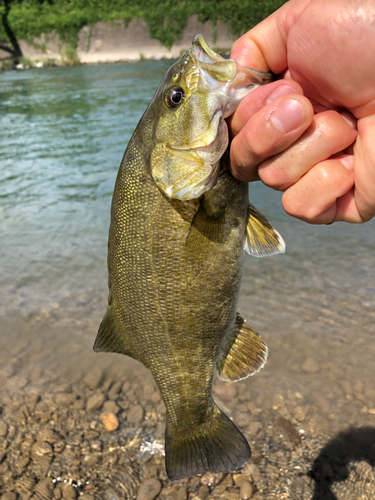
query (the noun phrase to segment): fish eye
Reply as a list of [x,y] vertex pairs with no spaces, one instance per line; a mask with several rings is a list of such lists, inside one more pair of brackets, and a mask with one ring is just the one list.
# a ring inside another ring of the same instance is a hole
[[173,108],[179,106],[182,102],[185,96],[185,94],[184,90],[180,87],[174,87],[167,92],[165,99],[165,101],[168,107]]

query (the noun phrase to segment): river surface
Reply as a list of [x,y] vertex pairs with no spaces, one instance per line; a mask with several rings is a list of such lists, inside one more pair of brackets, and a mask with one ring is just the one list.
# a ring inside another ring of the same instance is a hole
[[[44,390],[53,396],[55,387],[64,385],[67,395],[73,391],[69,384],[78,383],[94,366],[110,377],[121,372],[122,380],[138,378],[136,387],[153,383],[147,371],[137,363],[117,355],[91,353],[98,326],[106,310],[107,290],[106,256],[111,197],[119,164],[132,133],[171,61],[148,61],[136,63],[0,72],[0,330],[0,396],[4,395],[4,407],[15,391],[27,398],[28,394],[39,390],[39,401]],[[288,485],[274,451],[276,429],[271,440],[269,428],[292,425],[302,440],[309,469],[321,448],[340,432],[365,426],[371,431],[375,425],[375,221],[359,226],[340,223],[329,226],[312,226],[289,217],[283,212],[280,194],[258,183],[250,184],[250,201],[270,219],[286,241],[286,254],[264,259],[246,257],[239,311],[270,346],[267,366],[253,378],[234,386],[218,385],[217,394],[222,404],[242,429],[255,418],[260,427],[252,428],[251,441],[262,457],[258,463],[265,480],[256,487],[270,498],[312,498],[312,489],[298,477]],[[270,467],[279,468],[278,480],[267,478]],[[147,397],[141,391],[136,403],[147,409]],[[352,498],[348,492],[337,487],[336,498]],[[4,473],[8,487],[12,480],[10,464]],[[352,459],[372,463],[365,453]],[[5,410],[3,421],[11,428],[11,417]],[[224,393],[228,387],[238,387],[236,391]],[[101,392],[110,390],[111,381]],[[32,416],[23,425],[31,425]]]

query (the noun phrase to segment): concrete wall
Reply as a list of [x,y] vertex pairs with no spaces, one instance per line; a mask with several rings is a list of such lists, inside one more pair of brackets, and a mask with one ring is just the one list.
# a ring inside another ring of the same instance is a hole
[[[149,38],[147,25],[140,19],[134,19],[125,29],[123,21],[109,22],[100,22],[92,27],[87,26],[83,28],[79,34],[79,41],[77,51],[80,60],[85,63],[91,63],[139,60],[143,57],[150,59],[171,58],[177,57],[190,46],[192,40],[196,34],[201,33],[209,45],[213,48],[230,49],[235,38],[228,33],[225,25],[219,21],[217,25],[217,40],[213,43],[212,30],[209,22],[202,24],[198,22],[198,15],[190,17],[181,39],[169,50],[154,39]],[[21,40],[20,43],[24,56],[33,59],[53,58],[60,59],[60,53],[63,47],[57,36],[47,36],[35,41],[39,43],[44,42],[46,47],[46,53]],[[8,54],[0,52],[0,59]]]

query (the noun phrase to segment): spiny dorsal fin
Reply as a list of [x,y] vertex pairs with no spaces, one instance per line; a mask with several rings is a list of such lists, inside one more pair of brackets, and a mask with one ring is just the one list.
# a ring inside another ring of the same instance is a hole
[[222,357],[218,364],[218,378],[222,380],[231,381],[236,381],[244,379],[260,370],[266,362],[268,351],[267,345],[263,342],[259,335],[246,324],[244,319],[237,313],[234,331],[227,339],[227,343]]
[[113,310],[113,306],[109,306],[107,312],[100,325],[93,349],[96,352],[108,352],[119,353],[135,358],[128,345],[125,335],[119,329]]
[[279,233],[275,230],[269,222],[253,205],[249,204],[247,215],[246,228],[246,233],[244,249],[252,256],[261,257],[272,255],[285,252],[285,244],[283,239]]

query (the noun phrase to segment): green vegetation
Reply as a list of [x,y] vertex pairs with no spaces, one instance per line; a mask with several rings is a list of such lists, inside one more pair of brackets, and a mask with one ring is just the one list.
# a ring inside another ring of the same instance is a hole
[[62,65],[67,66],[76,66],[81,64],[75,48],[68,46],[61,52],[61,61]]
[[170,48],[172,44],[180,38],[190,15],[197,13],[201,22],[210,21],[215,29],[218,20],[225,22],[234,35],[239,36],[282,5],[285,0],[149,0],[0,0],[0,47],[10,53],[13,58],[18,59],[23,55],[16,40],[24,39],[32,43],[42,34],[57,33],[62,43],[67,47],[77,48],[78,34],[82,27],[92,25],[99,21],[110,21],[121,20],[127,25],[133,18],[143,18],[149,27],[150,36]]

